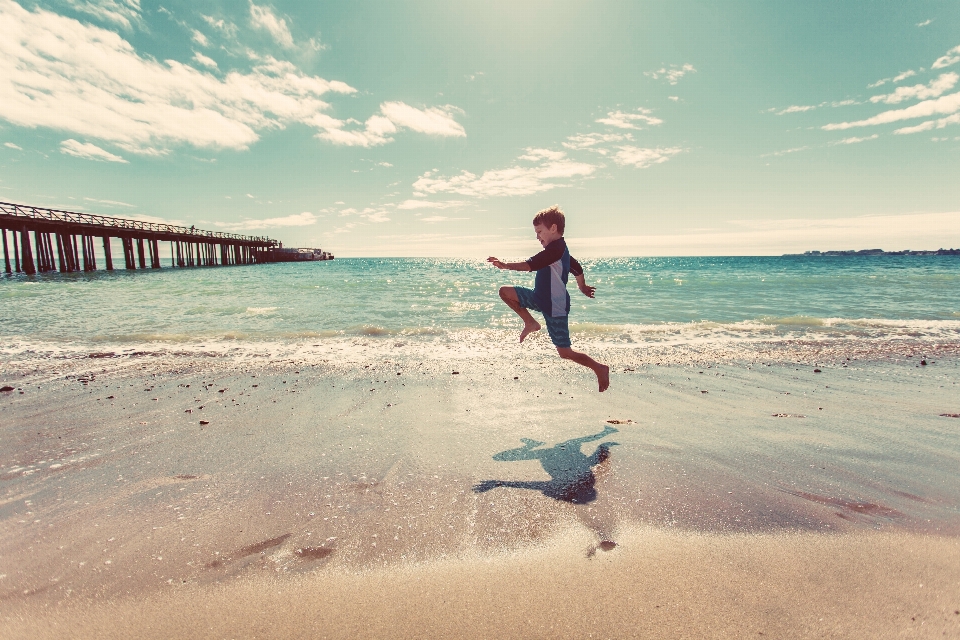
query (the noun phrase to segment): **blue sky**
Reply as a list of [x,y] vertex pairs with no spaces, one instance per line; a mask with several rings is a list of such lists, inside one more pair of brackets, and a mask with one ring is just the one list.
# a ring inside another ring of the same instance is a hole
[[529,222],[536,210],[558,202],[568,214],[568,241],[576,255],[756,255],[844,248],[935,248],[960,245],[960,4],[952,2],[369,2],[235,2],[119,0],[0,1],[0,200],[271,236],[290,246],[319,246],[338,255],[525,256],[538,249]]

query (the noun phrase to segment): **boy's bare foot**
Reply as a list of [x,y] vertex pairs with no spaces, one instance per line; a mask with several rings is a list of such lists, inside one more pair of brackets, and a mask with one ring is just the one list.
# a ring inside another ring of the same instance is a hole
[[599,392],[603,392],[608,389],[610,383],[609,374],[609,367],[605,365],[600,365],[600,367],[595,370],[598,379],[599,387]]
[[535,321],[531,324],[527,323],[521,332],[519,340],[521,344],[527,336],[531,333],[541,330],[541,325]]

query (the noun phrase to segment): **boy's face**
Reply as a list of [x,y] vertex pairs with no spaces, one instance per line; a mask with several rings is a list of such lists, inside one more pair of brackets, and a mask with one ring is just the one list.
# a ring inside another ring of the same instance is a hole
[[562,237],[562,235],[558,232],[556,224],[547,227],[542,224],[536,224],[534,227],[537,239],[544,248],[553,241]]

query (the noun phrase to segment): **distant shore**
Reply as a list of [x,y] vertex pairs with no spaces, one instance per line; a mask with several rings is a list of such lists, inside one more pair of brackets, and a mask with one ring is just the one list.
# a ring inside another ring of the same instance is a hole
[[845,250],[815,251],[807,251],[801,254],[784,254],[784,257],[815,256],[819,257],[824,256],[832,257],[837,256],[922,256],[949,255],[960,255],[960,249],[947,249],[941,248],[937,250],[914,250],[886,251],[879,249]]

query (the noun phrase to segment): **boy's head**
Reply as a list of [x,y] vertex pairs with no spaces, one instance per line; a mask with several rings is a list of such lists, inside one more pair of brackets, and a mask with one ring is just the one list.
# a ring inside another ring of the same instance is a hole
[[551,242],[563,236],[565,225],[565,219],[564,214],[557,204],[552,207],[539,211],[533,220],[533,225],[537,234],[538,239],[544,247]]

